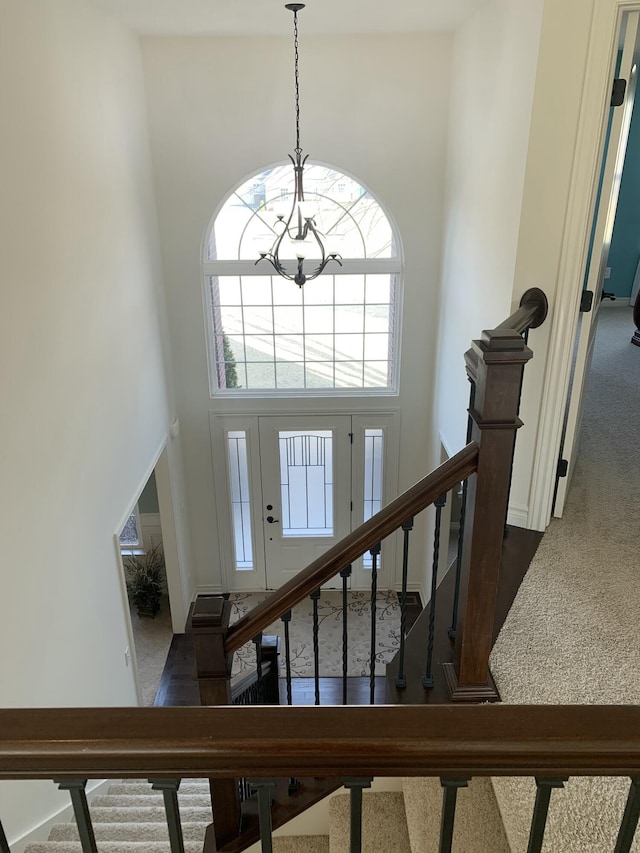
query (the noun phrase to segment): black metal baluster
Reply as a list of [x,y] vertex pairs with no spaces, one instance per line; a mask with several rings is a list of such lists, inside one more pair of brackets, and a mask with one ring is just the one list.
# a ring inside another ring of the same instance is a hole
[[263,778],[249,779],[249,781],[252,787],[257,791],[258,795],[259,823],[261,846],[262,853],[273,853],[271,808],[272,802],[272,791],[276,786],[276,781],[273,779]]
[[264,686],[262,670],[262,632],[261,632],[253,638],[252,641],[255,647],[256,654],[257,692],[258,704],[264,704]]
[[343,666],[343,691],[342,704],[347,706],[347,697],[348,655],[348,624],[347,620],[348,610],[348,592],[347,588],[348,580],[352,572],[352,567],[350,564],[339,573],[342,580],[342,616],[343,638],[342,642]]
[[381,544],[379,543],[370,549],[370,553],[372,557],[371,596],[371,636],[370,659],[370,704],[374,705],[375,693],[375,673],[376,651],[376,618],[377,596],[377,580],[378,560],[381,550]]
[[635,777],[631,779],[631,785],[628,796],[627,801],[614,851],[614,853],[627,853],[631,850],[640,815],[640,777]]
[[437,498],[434,504],[436,508],[436,514],[434,534],[434,541],[432,571],[431,591],[429,621],[426,668],[422,681],[424,688],[433,687],[434,682],[433,675],[433,660],[436,604],[437,592],[437,576],[439,559],[441,528],[441,520],[442,510],[446,503],[446,493]]
[[163,794],[164,804],[170,844],[171,853],[184,853],[184,846],[177,792],[181,783],[181,779],[149,779],[153,790],[160,790]]
[[60,790],[69,790],[81,845],[83,853],[97,853],[97,848],[90,814],[86,796],[86,789],[87,779],[82,780],[54,780]]
[[413,517],[406,520],[402,525],[402,529],[404,533],[403,552],[402,579],[402,588],[400,602],[401,613],[400,642],[398,673],[395,679],[395,684],[398,689],[404,689],[407,685],[406,677],[404,669],[405,657],[406,615],[406,606],[408,574],[409,536],[414,524]]
[[[454,593],[454,597],[451,626],[448,631],[449,637],[454,640],[456,635],[459,603],[464,535],[468,485],[468,479],[463,481],[457,551],[455,584]],[[471,384],[469,410],[471,412],[474,408],[475,403],[476,387],[475,382],[469,378]],[[471,415],[469,415],[467,426],[466,442],[467,444],[471,441],[473,426]]]
[[344,781],[344,787],[350,790],[350,853],[361,853],[362,847],[362,807],[363,789],[371,787],[372,777],[362,777],[360,778],[346,778]]
[[292,690],[291,671],[290,648],[290,637],[289,626],[292,616],[292,611],[288,610],[281,618],[284,625],[285,646],[286,678],[287,704],[292,706]]
[[310,597],[313,602],[313,636],[314,658],[314,675],[315,697],[315,706],[320,705],[319,663],[319,631],[318,608],[318,601],[321,593],[319,589],[312,593]]
[[439,846],[439,853],[451,853],[453,837],[455,816],[457,797],[457,793],[459,788],[468,786],[468,779],[462,778],[441,778],[440,781],[443,788],[443,799],[441,817],[440,839]]
[[537,789],[528,845],[527,853],[540,853],[542,848],[552,790],[555,788],[562,789],[568,778],[550,778],[536,777],[536,781]]
[[1,821],[0,823],[0,853],[10,853],[10,849],[8,843],[7,838],[5,833]]

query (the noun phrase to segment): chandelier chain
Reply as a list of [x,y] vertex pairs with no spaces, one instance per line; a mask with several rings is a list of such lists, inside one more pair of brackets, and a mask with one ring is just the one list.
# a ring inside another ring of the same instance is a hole
[[295,69],[295,91],[296,113],[296,146],[295,150],[297,153],[301,153],[300,140],[300,117],[299,94],[299,57],[298,34],[297,10],[294,10],[294,47]]

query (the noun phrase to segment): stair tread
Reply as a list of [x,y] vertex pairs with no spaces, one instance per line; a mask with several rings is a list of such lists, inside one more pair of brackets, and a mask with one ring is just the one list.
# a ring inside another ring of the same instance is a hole
[[[164,807],[163,792],[153,791],[151,795],[147,794],[108,794],[95,796],[92,800],[92,807],[97,808],[144,807],[157,806]],[[210,807],[211,799],[209,792],[199,793],[188,793],[178,792],[178,799],[180,808],[187,807]]]
[[[91,815],[94,823],[104,822],[108,823],[133,822],[164,822],[166,818],[163,804],[149,806],[136,806],[132,807],[122,806],[114,808],[91,807]],[[212,822],[212,812],[210,804],[206,808],[186,806],[180,808],[181,820],[188,822]]]
[[[378,853],[382,850],[398,853],[411,853],[409,835],[402,792],[365,792],[363,797],[362,840],[362,853]],[[330,834],[330,853],[350,853],[350,794],[339,794],[332,798],[329,804]]]
[[[116,841],[127,840],[136,836],[140,830],[140,824],[136,822],[127,823],[123,822],[102,822],[93,824],[96,840]],[[75,823],[54,824],[49,835],[49,841],[79,841],[78,831]],[[144,836],[150,841],[168,841],[168,831],[166,822],[146,822],[144,826]],[[187,841],[203,840],[208,822],[182,822],[183,838]]]
[[273,853],[329,853],[330,849],[330,841],[328,835],[313,835],[308,836],[275,836],[273,839]]
[[[452,851],[456,853],[511,853],[505,833],[490,779],[478,777],[471,780],[468,787],[458,790]],[[422,853],[438,853],[442,796],[442,787],[438,778],[408,778],[403,780],[403,788],[406,817],[412,850]]]

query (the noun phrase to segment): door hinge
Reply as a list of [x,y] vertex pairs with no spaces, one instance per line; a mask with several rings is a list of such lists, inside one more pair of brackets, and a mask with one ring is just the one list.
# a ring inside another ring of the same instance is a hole
[[592,291],[587,290],[583,290],[582,293],[580,303],[580,313],[587,313],[591,311],[593,303],[593,299],[594,295]]
[[350,510],[352,513],[353,509],[353,501],[351,501],[350,504]]
[[613,82],[611,98],[611,102],[610,103],[611,107],[616,107],[621,106],[624,102],[626,90],[627,82],[624,78],[616,78]]
[[354,434],[355,433],[351,432],[349,434],[350,439],[350,443],[353,444]]
[[557,477],[562,478],[567,476],[568,472],[568,460],[560,458],[558,462],[557,473]]

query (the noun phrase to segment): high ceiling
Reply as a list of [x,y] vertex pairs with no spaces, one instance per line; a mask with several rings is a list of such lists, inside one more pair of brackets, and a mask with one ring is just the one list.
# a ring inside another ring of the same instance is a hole
[[[290,13],[284,9],[284,0],[89,0],[89,2],[121,20],[139,33],[161,35],[289,35],[291,26]],[[406,32],[453,29],[487,0],[404,0],[400,4],[387,0],[310,0],[300,16],[300,33],[319,34]]]

